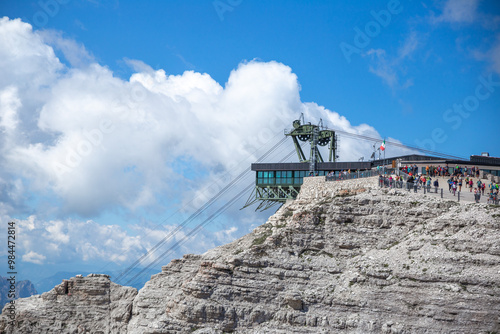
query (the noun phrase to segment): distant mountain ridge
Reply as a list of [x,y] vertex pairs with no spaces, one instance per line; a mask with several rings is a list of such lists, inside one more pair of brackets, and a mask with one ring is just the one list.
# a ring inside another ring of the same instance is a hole
[[[21,281],[16,281],[15,288],[16,292],[15,295],[16,295],[15,299],[29,297],[33,295],[37,294],[35,287],[31,281],[27,280],[23,280]],[[9,277],[0,276],[0,304],[2,309],[6,303],[10,301],[9,294],[10,286]]]

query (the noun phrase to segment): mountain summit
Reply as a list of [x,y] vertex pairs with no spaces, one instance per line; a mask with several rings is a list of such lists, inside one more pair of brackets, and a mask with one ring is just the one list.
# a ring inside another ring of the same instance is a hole
[[298,198],[282,206],[266,223],[240,239],[200,255],[186,255],[181,259],[171,261],[139,291],[112,283],[107,275],[92,275],[66,280],[49,292],[16,301],[16,320],[11,324],[4,311],[0,319],[0,332],[5,333],[226,333],[463,333],[488,333],[500,331],[500,207],[483,204],[464,204],[400,190],[378,189],[376,178],[331,182],[325,182],[323,177],[305,178]]

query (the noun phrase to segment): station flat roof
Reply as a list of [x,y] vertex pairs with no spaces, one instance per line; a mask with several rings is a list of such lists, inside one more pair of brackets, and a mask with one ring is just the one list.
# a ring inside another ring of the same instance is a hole
[[[321,171],[344,170],[358,170],[370,169],[376,166],[381,166],[385,164],[390,164],[393,160],[402,159],[402,164],[409,163],[443,165],[448,164],[449,166],[462,165],[495,166],[500,167],[500,158],[478,156],[472,155],[469,160],[465,160],[449,159],[441,157],[421,155],[414,154],[412,155],[408,155],[393,157],[389,157],[385,159],[378,159],[373,161],[339,162],[320,162],[316,163],[316,170]],[[251,163],[251,171],[284,171],[286,170],[309,171],[309,162],[293,162],[289,163]]]
[[[305,162],[301,163],[251,163],[251,171],[288,171],[286,170],[309,171],[309,163]],[[322,171],[326,171],[346,169],[357,170],[355,169],[363,170],[372,168],[372,163],[369,161],[365,162],[322,162],[316,163],[316,170]]]

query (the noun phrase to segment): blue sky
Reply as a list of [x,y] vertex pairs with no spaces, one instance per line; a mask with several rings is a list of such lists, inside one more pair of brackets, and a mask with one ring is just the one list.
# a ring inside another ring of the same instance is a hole
[[[321,118],[330,127],[377,138],[388,138],[410,145],[463,157],[484,152],[500,157],[500,145],[493,139],[500,106],[500,4],[494,0],[418,1],[259,1],[237,0],[203,1],[74,1],[68,0],[6,1],[0,4],[0,96],[0,218],[19,220],[20,242],[19,254],[28,276],[42,267],[55,271],[112,266],[125,266],[151,247],[275,143],[301,112],[314,123]],[[176,253],[199,252],[241,236],[265,220],[268,213],[240,212],[236,204]],[[372,143],[340,137],[340,159],[346,161],[370,156]],[[294,147],[290,142],[267,161],[277,161]],[[408,152],[387,146],[388,156]],[[233,190],[216,203],[221,206],[235,194]]]
[[[352,124],[366,123],[375,126],[382,136],[390,136],[410,145],[416,145],[431,136],[432,128],[441,127],[449,138],[442,143],[434,143],[437,151],[464,156],[485,151],[496,152],[486,130],[476,134],[477,142],[472,146],[455,145],[462,133],[450,127],[458,121],[446,122],[441,116],[446,110],[473,93],[479,83],[478,77],[497,73],[492,63],[498,43],[498,13],[500,5],[495,1],[454,1],[456,7],[463,5],[465,13],[458,11],[446,13],[446,1],[357,2],[353,4],[328,1],[213,1],[143,1],[139,4],[132,1],[66,1],[54,2],[58,6],[49,8],[57,14],[53,16],[36,2],[24,1],[6,1],[2,12],[9,17],[21,17],[42,28],[59,30],[64,36],[84,45],[97,62],[110,68],[116,76],[126,79],[133,73],[123,58],[140,60],[155,69],[163,69],[169,74],[181,74],[188,69],[207,74],[223,85],[230,71],[246,60],[277,61],[291,67],[301,83],[301,97],[303,101],[312,101],[345,115]],[[349,63],[339,47],[342,42],[354,45],[355,27],[364,32],[366,25],[375,21],[372,12],[381,13],[393,2],[398,14],[391,14],[389,23],[361,49],[361,54],[353,53]],[[499,98],[496,91],[473,112],[481,116],[465,120],[474,128],[481,129],[481,118],[494,117]],[[402,123],[410,123],[417,117],[431,126],[410,126],[403,128]],[[396,77],[396,82],[382,79],[383,75]],[[408,49],[406,57],[400,54],[405,45]],[[383,50],[381,57],[369,50]],[[50,15],[37,15],[41,11]]]

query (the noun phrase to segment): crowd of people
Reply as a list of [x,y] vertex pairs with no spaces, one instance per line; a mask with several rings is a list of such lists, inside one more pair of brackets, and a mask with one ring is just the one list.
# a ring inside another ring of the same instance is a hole
[[[469,189],[469,192],[474,192],[474,197],[476,202],[480,201],[481,196],[484,196],[486,191],[488,191],[488,203],[493,203],[498,204],[500,199],[499,189],[500,185],[492,180],[487,186],[487,182],[479,179],[479,169],[474,168],[468,169],[457,166],[447,180],[449,192],[455,196],[458,192],[462,192],[462,188]],[[410,170],[406,179],[406,186],[404,186],[404,177],[395,175],[380,175],[379,180],[380,186],[384,186],[388,187],[412,189],[416,192],[419,188],[424,188],[430,193],[432,188],[437,194],[439,186],[439,182],[438,177],[432,178],[433,173],[419,174],[415,166],[406,166],[401,169],[404,171]],[[431,172],[437,171],[437,177],[442,170],[438,169],[432,169]],[[478,178],[476,182],[473,178],[474,176]]]
[[[456,166],[453,173],[447,181],[449,188],[449,192],[451,192],[455,195],[456,191],[462,192],[462,188],[469,189],[469,192],[474,192],[474,197],[476,202],[479,202],[481,197],[485,195],[485,191],[488,190],[488,203],[498,203],[499,195],[499,184],[495,182],[491,181],[487,187],[487,183],[480,179],[480,171],[478,167],[467,168],[467,167]],[[474,181],[473,177],[477,178],[477,181]]]
[[374,172],[379,175],[379,183],[380,187],[402,188],[416,192],[420,189],[424,189],[428,192],[438,192],[440,188],[439,177],[447,177],[448,188],[449,192],[456,196],[457,192],[461,193],[464,191],[473,192],[476,202],[480,201],[481,196],[488,195],[488,202],[498,204],[500,199],[499,184],[492,181],[488,183],[480,179],[480,169],[477,167],[457,166],[450,168],[447,166],[429,166],[421,167],[421,173],[419,173],[419,167],[416,164],[412,165],[407,165],[400,168],[402,172],[400,175],[390,174],[396,172],[393,170],[386,170],[379,166],[374,170],[357,171],[343,170],[337,173],[332,171],[327,174],[327,180],[341,180],[371,176]]
[[436,192],[439,187],[439,183],[437,179],[432,182],[432,178],[428,176],[422,175],[408,175],[406,181],[406,187],[405,184],[405,178],[401,175],[402,176],[394,175],[384,175],[380,174],[379,177],[379,182],[380,186],[384,186],[394,188],[402,188],[404,187],[409,190],[413,188],[415,193],[419,188],[424,188],[428,191],[430,191],[432,186],[434,187]]
[[[479,178],[480,174],[480,168],[476,166],[470,167],[457,165],[451,169],[448,165],[442,166],[438,165],[438,166],[428,165],[422,168],[422,174],[428,175],[432,177],[438,177],[457,176],[459,175],[464,177],[466,176]],[[399,169],[409,175],[418,175],[418,168],[416,164],[412,165],[405,165]]]

